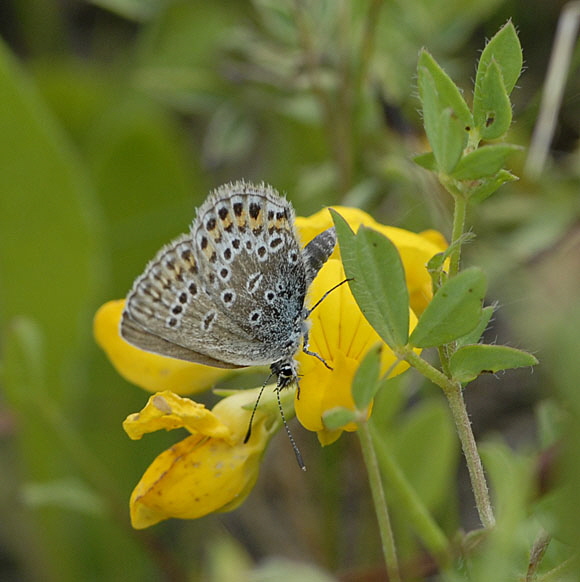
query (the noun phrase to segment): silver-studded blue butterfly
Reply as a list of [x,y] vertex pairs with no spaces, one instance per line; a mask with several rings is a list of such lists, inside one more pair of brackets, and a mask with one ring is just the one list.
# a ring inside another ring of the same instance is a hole
[[321,358],[308,350],[308,316],[310,312],[305,303],[309,286],[334,249],[336,242],[334,227],[322,232],[302,249],[294,224],[295,215],[291,204],[268,185],[241,181],[215,189],[199,208],[189,233],[181,236],[161,249],[137,279],[128,295],[120,326],[121,336],[130,343],[144,350],[171,357],[221,368],[236,368],[257,365],[269,365],[277,380],[277,390],[297,381],[297,362],[293,359],[301,344],[306,353]]

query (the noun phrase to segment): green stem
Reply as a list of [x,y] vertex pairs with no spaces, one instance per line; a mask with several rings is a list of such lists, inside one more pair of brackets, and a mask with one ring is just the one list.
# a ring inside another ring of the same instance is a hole
[[401,578],[393,535],[382,481],[373,441],[368,424],[367,422],[361,422],[357,431],[367,471],[369,483],[371,489],[381,537],[383,553],[385,561],[389,582],[401,582]]
[[377,455],[380,462],[380,468],[391,493],[418,535],[427,548],[435,558],[442,570],[449,563],[451,558],[448,540],[431,515],[395,460],[382,437],[378,435],[374,422],[370,421],[370,429]]
[[423,375],[434,383],[442,388],[447,398],[466,461],[478,512],[481,522],[485,528],[491,528],[496,525],[485,476],[463,397],[461,384],[453,381],[423,359],[410,348],[404,348],[399,355]]
[[484,527],[489,529],[495,527],[495,520],[482,464],[478,451],[463,397],[461,383],[451,383],[451,390],[445,391],[461,443],[469,473],[472,487],[480,520]]
[[454,209],[452,236],[451,244],[453,249],[450,255],[450,261],[449,276],[452,277],[456,275],[459,271],[461,254],[461,243],[456,241],[459,241],[464,232],[467,206],[467,201],[465,197],[461,195],[455,194],[454,197],[455,204]]
[[526,575],[525,582],[534,582],[537,578],[537,574],[539,567],[551,541],[551,535],[547,532],[542,527],[536,538],[530,553],[530,558]]

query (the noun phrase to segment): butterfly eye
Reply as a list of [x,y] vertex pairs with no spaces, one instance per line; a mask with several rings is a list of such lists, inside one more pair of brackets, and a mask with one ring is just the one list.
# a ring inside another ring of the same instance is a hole
[[294,371],[291,365],[290,364],[286,364],[281,367],[279,372],[279,376],[286,378],[292,378],[294,375]]

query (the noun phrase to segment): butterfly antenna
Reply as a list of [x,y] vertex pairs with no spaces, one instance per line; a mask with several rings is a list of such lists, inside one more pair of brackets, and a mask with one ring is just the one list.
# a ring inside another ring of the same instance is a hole
[[280,388],[277,387],[276,390],[277,400],[279,409],[283,422],[286,431],[297,460],[299,467],[304,471],[306,471],[306,467],[299,449],[294,439],[286,420],[281,401],[280,396]]
[[264,389],[272,375],[270,374],[262,386],[259,393],[253,408],[250,419],[247,432],[243,442],[246,444],[251,436],[252,425],[255,414]]
[[324,301],[329,294],[344,284],[354,279],[350,278],[347,278],[335,285],[330,289],[324,293],[322,297],[315,303],[313,307],[308,310],[308,316]]

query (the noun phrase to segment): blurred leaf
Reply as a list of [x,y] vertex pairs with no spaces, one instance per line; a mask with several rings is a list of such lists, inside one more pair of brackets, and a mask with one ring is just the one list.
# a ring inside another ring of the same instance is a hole
[[393,431],[394,453],[403,471],[421,499],[431,510],[441,505],[448,495],[449,489],[454,479],[458,447],[453,424],[446,404],[439,400],[429,400],[419,404],[408,412],[403,421]]
[[381,384],[379,380],[381,349],[380,343],[368,351],[358,368],[353,379],[352,386],[352,394],[356,407],[360,411],[364,411],[369,406]]
[[102,113],[88,136],[87,152],[108,223],[113,267],[114,292],[119,296],[125,294],[132,281],[146,263],[161,246],[187,229],[193,218],[195,206],[206,197],[208,188],[201,176],[198,158],[187,155],[186,136],[174,117],[148,98],[124,91],[114,104]]
[[375,68],[383,86],[399,102],[406,99],[409,93],[409,81],[416,70],[416,57],[422,46],[428,46],[432,53],[450,58],[450,56],[460,54],[464,47],[474,35],[479,35],[480,25],[496,13],[502,0],[477,0],[466,2],[440,0],[436,2],[400,2],[388,4],[388,9],[382,10],[378,24],[376,64]]
[[451,357],[449,364],[452,375],[455,380],[463,383],[472,381],[483,373],[494,373],[502,370],[537,365],[538,361],[534,356],[526,352],[506,346],[476,344],[459,348]]
[[390,378],[380,384],[381,386],[375,396],[373,407],[373,416],[379,419],[382,426],[390,426],[393,422],[395,417],[405,405],[406,399],[406,375],[402,374],[392,378]]
[[206,570],[204,578],[209,581],[232,582],[237,582],[241,579],[248,580],[248,575],[251,569],[252,562],[242,542],[237,540],[232,536],[227,536],[220,532],[218,535],[213,535],[209,541],[205,551],[206,555]]
[[566,412],[561,405],[553,398],[548,398],[538,403],[536,410],[536,416],[540,446],[543,450],[556,445],[559,440],[563,438],[565,427]]
[[478,343],[487,327],[492,316],[495,310],[495,306],[488,306],[482,309],[480,320],[476,327],[470,332],[468,334],[457,339],[457,346],[460,347],[467,345]]
[[355,412],[349,409],[342,407],[335,407],[323,413],[323,423],[325,428],[329,430],[337,430],[352,422],[356,421],[357,416]]
[[473,103],[474,121],[482,139],[490,140],[499,138],[507,132],[512,120],[512,110],[510,101],[504,85],[502,76],[499,67],[493,59],[489,64],[486,72],[476,86]]
[[31,399],[46,398],[46,353],[45,339],[39,326],[32,320],[24,316],[19,316],[13,318],[2,330],[0,341],[3,348],[1,373],[2,385],[12,404],[15,408],[26,407]]
[[321,569],[313,565],[283,558],[270,558],[261,565],[252,571],[245,574],[244,579],[247,582],[268,582],[284,580],[286,582],[336,582],[336,579]]
[[476,95],[483,90],[483,79],[487,74],[493,60],[499,67],[506,95],[510,95],[521,73],[523,58],[521,45],[514,26],[510,20],[497,32],[487,44],[483,51],[477,67],[475,86],[475,93]]
[[89,515],[103,517],[106,513],[106,507],[101,498],[83,482],[77,479],[62,479],[42,482],[33,482],[27,483],[22,493],[25,503],[38,508],[54,507],[84,513]]
[[139,21],[145,21],[149,19],[168,4],[168,0],[88,0],[92,3],[110,11],[124,18]]
[[442,345],[461,337],[475,328],[480,320],[483,301],[487,285],[484,273],[478,268],[473,267],[465,270],[443,284],[421,316],[417,325],[410,337],[409,343],[414,346],[423,348]]
[[247,118],[247,112],[235,109],[230,106],[224,106],[216,110],[212,117],[206,133],[206,137],[203,144],[203,155],[205,163],[210,167],[215,167],[221,164],[232,164],[244,159],[255,146],[255,140],[259,137],[254,126]]
[[459,162],[452,173],[452,177],[458,180],[475,180],[491,176],[497,174],[504,164],[508,156],[515,151],[522,150],[519,146],[508,144],[497,144],[482,147],[464,156]]
[[231,108],[244,101],[235,88],[236,97],[232,96],[232,87],[225,77],[221,57],[224,47],[239,30],[239,17],[244,8],[237,3],[209,2],[192,2],[188,0],[171,0],[147,26],[141,27],[136,49],[137,63],[130,80],[136,88],[168,106],[173,110],[186,115],[204,115],[204,124],[193,128],[192,134],[199,132],[205,125],[206,120],[226,102]]
[[347,277],[352,278],[349,285],[362,312],[384,341],[391,347],[403,346],[407,343],[409,322],[409,299],[402,264],[396,247],[383,235],[362,225],[355,236],[346,222],[336,211],[330,209],[336,228],[342,259]]
[[427,170],[437,172],[437,165],[435,157],[432,151],[426,153],[420,154],[413,157],[413,161],[418,165],[422,167]]
[[63,389],[62,375],[65,362],[71,365],[79,344],[79,332],[82,324],[88,329],[88,310],[103,279],[102,265],[97,251],[95,234],[98,215],[94,203],[93,192],[85,170],[52,117],[28,81],[14,63],[4,45],[0,44],[0,92],[2,96],[0,156],[4,162],[0,177],[0,322],[5,323],[11,316],[26,315],[40,327],[51,349],[47,351],[47,371],[50,387],[56,397]]
[[479,582],[494,580],[513,580],[515,572],[524,572],[528,562],[531,539],[530,534],[537,529],[537,523],[528,521],[530,495],[533,493],[533,461],[530,457],[512,452],[506,444],[496,442],[480,445],[484,467],[489,476],[493,495],[493,503],[497,522],[495,527],[489,532],[485,542],[477,553],[470,558],[470,579]]

